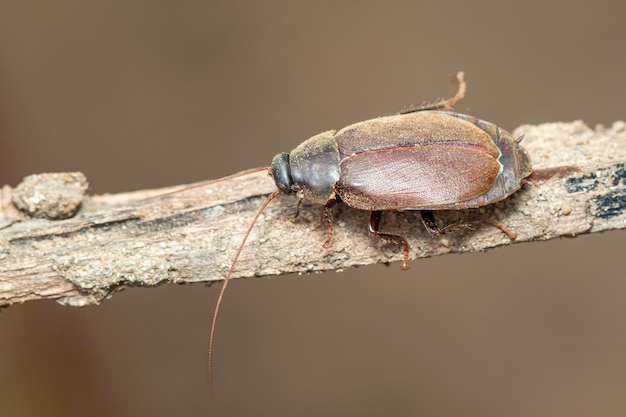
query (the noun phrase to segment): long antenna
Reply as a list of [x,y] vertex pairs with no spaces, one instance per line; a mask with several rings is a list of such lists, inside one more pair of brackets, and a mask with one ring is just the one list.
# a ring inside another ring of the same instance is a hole
[[216,183],[247,175],[252,174],[258,172],[265,171],[269,172],[270,168],[268,167],[258,167],[238,172],[225,177],[220,178],[211,180],[203,181],[190,185],[181,187],[171,191],[143,199],[142,201],[157,199],[171,195],[180,193],[189,190],[204,187]]
[[[258,210],[252,220],[242,240],[234,257],[231,265],[225,278],[217,300],[213,315],[210,333],[210,337],[208,351],[208,378],[211,400],[212,402],[215,401],[215,392],[213,380],[213,346],[217,320],[219,312],[224,295],[238,259],[247,240],[255,224],[262,213],[272,200],[281,194],[281,190],[277,190],[267,198],[267,199]],[[249,173],[247,170],[243,172]],[[253,172],[257,171],[251,170]]]

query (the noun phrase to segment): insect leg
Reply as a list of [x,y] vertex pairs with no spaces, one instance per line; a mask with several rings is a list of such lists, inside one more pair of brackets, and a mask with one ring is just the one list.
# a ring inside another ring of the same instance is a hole
[[466,83],[464,80],[464,72],[461,71],[456,74],[456,79],[459,85],[457,92],[453,97],[446,99],[439,100],[433,103],[425,104],[421,106],[407,109],[401,111],[397,114],[405,114],[428,110],[451,110],[454,105],[464,97],[466,90]]
[[297,219],[299,216],[300,209],[303,199],[304,198],[299,198],[297,203],[295,212],[294,217],[294,219]]
[[322,214],[322,223],[326,225],[328,232],[327,238],[323,245],[324,248],[328,248],[331,244],[333,239],[334,231],[334,226],[333,222],[334,218],[333,213],[333,207],[336,201],[337,200],[331,199],[325,205]]
[[442,234],[442,230],[438,226],[435,221],[434,212],[430,210],[421,210],[420,213],[422,217],[422,221],[424,226],[431,236],[435,237]]
[[481,221],[484,223],[488,224],[497,228],[503,232],[511,241],[515,241],[517,237],[517,233],[509,229],[503,224],[500,222],[496,220],[485,217]]
[[408,265],[409,255],[409,245],[407,240],[403,236],[391,234],[384,233],[380,233],[379,230],[380,221],[382,216],[382,211],[372,211],[371,214],[369,223],[368,228],[369,233],[381,239],[387,243],[391,243],[397,245],[403,245],[404,255],[402,269],[406,271],[409,267]]

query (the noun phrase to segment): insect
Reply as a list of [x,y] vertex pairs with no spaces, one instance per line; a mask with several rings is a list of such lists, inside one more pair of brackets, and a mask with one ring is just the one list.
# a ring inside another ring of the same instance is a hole
[[281,194],[297,194],[298,206],[304,200],[322,205],[328,233],[324,246],[329,247],[333,237],[333,206],[340,202],[357,209],[370,211],[369,234],[403,247],[404,255],[402,269],[408,269],[409,244],[403,236],[380,232],[379,228],[382,212],[392,210],[420,210],[424,227],[433,237],[442,233],[435,220],[434,210],[460,210],[488,205],[502,200],[521,188],[531,171],[530,157],[520,144],[521,138],[517,139],[500,127],[468,115],[451,112],[451,107],[464,97],[466,86],[463,72],[458,72],[457,77],[459,85],[457,93],[451,98],[401,112],[395,115],[368,120],[351,125],[340,130],[323,132],[307,140],[288,153],[284,152],[275,156],[270,167],[248,170],[225,178],[234,178],[267,169],[278,189],[266,199],[253,218],[236,252],[218,297],[211,325],[208,359],[208,374],[212,400],[215,396],[212,378],[213,349],[217,319],[226,288],[249,234],[262,213],[272,200]]

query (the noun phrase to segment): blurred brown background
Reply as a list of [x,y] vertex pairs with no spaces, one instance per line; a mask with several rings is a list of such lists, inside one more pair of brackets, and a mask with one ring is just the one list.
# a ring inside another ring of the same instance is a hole
[[[451,93],[450,75],[465,69],[469,84],[468,97],[456,108],[513,129],[520,124],[584,119],[590,126],[626,119],[626,5],[623,1],[427,2],[214,2],[122,0],[94,2],[4,0],[0,8],[0,183],[15,185],[27,174],[54,171],[84,171],[95,193],[116,192],[184,183],[223,176],[247,168],[268,164],[275,153],[290,149],[312,135]],[[9,307],[0,314],[0,416],[244,415],[269,416],[621,416],[626,415],[626,285],[625,231],[501,248],[484,254],[455,255],[413,262],[411,271],[402,272],[398,264],[309,276],[234,281],[222,311],[216,350],[217,405],[209,405],[205,373],[209,321],[219,287],[198,285],[125,290],[98,307],[68,308],[47,301]],[[413,233],[425,233],[417,221]]]

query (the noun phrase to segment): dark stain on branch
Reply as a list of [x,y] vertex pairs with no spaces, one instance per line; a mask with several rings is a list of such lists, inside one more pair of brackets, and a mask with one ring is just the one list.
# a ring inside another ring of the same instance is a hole
[[585,175],[571,177],[567,179],[567,189],[568,193],[587,192],[591,191],[596,189],[599,184],[596,173],[591,173],[589,174],[583,174]]
[[622,215],[626,208],[626,191],[622,190],[615,190],[603,195],[598,196],[595,201],[597,212],[597,217],[604,219],[608,219]]

